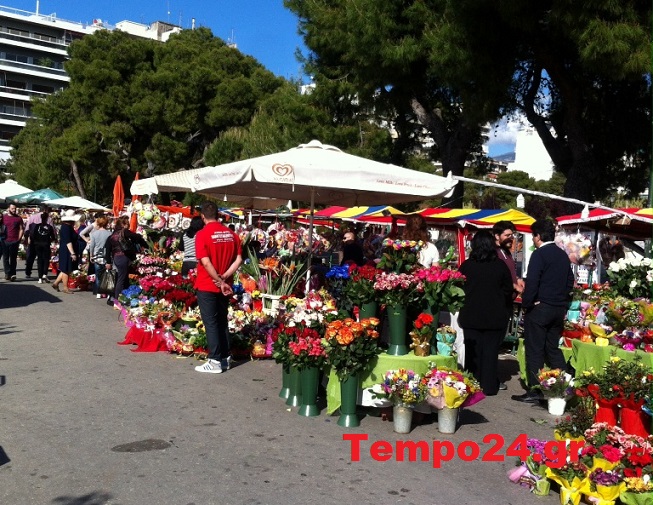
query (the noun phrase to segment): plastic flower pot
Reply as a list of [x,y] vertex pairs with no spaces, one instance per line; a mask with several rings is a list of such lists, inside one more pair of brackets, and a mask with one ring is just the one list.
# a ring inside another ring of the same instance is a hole
[[298,413],[299,415],[307,417],[319,416],[319,410],[317,406],[317,395],[319,376],[319,369],[316,367],[309,367],[304,369],[300,373],[300,377],[302,396],[301,404]]
[[408,354],[409,349],[406,343],[407,339],[407,333],[406,329],[407,319],[407,308],[402,305],[389,305],[387,307],[389,327],[389,346],[387,354],[396,356]]
[[278,396],[281,398],[287,400],[290,395],[290,389],[289,385],[290,379],[290,371],[283,366],[282,367],[282,386]]
[[359,379],[357,374],[340,380],[341,399],[340,416],[337,422],[338,425],[344,427],[356,427],[360,425],[360,422],[356,412],[357,401],[359,388]]
[[289,395],[286,401],[286,405],[293,407],[300,407],[302,400],[302,393],[300,377],[300,373],[295,367],[291,367],[290,370],[288,379]]
[[548,410],[549,414],[557,416],[563,416],[566,406],[566,400],[563,398],[548,398]]
[[368,318],[377,317],[378,305],[376,301],[366,303],[362,304],[359,309],[359,318],[360,320]]

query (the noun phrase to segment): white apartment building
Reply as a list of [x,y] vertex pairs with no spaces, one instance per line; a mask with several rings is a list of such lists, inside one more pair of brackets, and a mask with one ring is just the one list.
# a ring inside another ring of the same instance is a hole
[[67,48],[72,42],[101,29],[120,30],[136,36],[165,42],[171,34],[181,31],[179,27],[163,22],[158,22],[148,25],[123,20],[114,26],[107,25],[98,19],[86,24],[59,19],[55,14],[46,15],[0,6],[0,166],[5,164],[10,156],[9,142],[26,124],[27,119],[32,117],[31,102],[33,98],[42,98],[66,87],[70,80],[64,71],[63,64],[67,57]]

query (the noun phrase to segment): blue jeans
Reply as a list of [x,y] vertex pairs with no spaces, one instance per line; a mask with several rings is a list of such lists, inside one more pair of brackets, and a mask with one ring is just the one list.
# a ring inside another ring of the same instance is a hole
[[228,327],[228,307],[229,303],[228,298],[221,293],[217,293],[204,291],[196,291],[201,317],[205,327],[208,345],[208,358],[221,361],[229,356],[230,345]]

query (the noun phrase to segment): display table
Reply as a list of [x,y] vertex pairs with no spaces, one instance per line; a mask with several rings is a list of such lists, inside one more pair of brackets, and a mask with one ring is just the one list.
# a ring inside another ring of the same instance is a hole
[[586,343],[575,339],[572,343],[572,358],[571,363],[576,370],[577,375],[593,367],[596,372],[600,371],[602,366],[606,363],[615,351],[618,357],[627,361],[632,361],[639,355],[642,359],[642,364],[653,370],[653,353],[648,353],[641,351],[628,351],[612,346],[598,346],[592,343]]
[[[446,367],[454,369],[457,368],[457,361],[456,356],[447,356],[435,355],[424,357],[418,357],[411,351],[410,353],[402,356],[391,356],[384,352],[378,356],[371,362],[369,371],[361,377],[360,384],[359,399],[358,403],[361,404],[362,398],[370,395],[365,390],[381,382],[385,374],[389,370],[396,370],[402,368],[412,370],[421,375],[425,373],[429,370],[429,362],[434,362],[437,366]],[[329,379],[327,387],[327,414],[333,414],[340,406],[341,399],[340,394],[340,383],[335,371],[332,370],[329,375]],[[368,402],[362,402],[363,405]]]
[[[597,346],[596,344],[583,342],[577,339],[573,339],[571,348],[561,347],[566,362],[569,361],[576,371],[576,377],[583,373],[582,372],[591,368],[598,372],[601,368],[609,359],[612,354],[615,350],[617,356],[627,361],[633,361],[636,355],[641,356],[643,364],[647,366],[653,370],[653,353],[648,353],[640,351],[626,351],[613,346]],[[526,372],[525,351],[523,339],[519,339],[519,343],[517,353],[521,378],[524,380],[526,376]]]

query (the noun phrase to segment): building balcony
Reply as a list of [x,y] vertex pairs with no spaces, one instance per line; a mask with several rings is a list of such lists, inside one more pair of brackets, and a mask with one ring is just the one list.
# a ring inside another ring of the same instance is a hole
[[66,83],[70,81],[70,79],[62,68],[61,69],[9,60],[5,59],[0,59],[0,72],[12,73],[13,72],[25,75],[29,75],[66,82]]
[[70,42],[64,39],[40,34],[28,33],[7,27],[0,27],[0,40],[13,41],[17,43],[29,44],[31,46],[36,46],[42,48],[47,48],[54,49],[65,52]]

